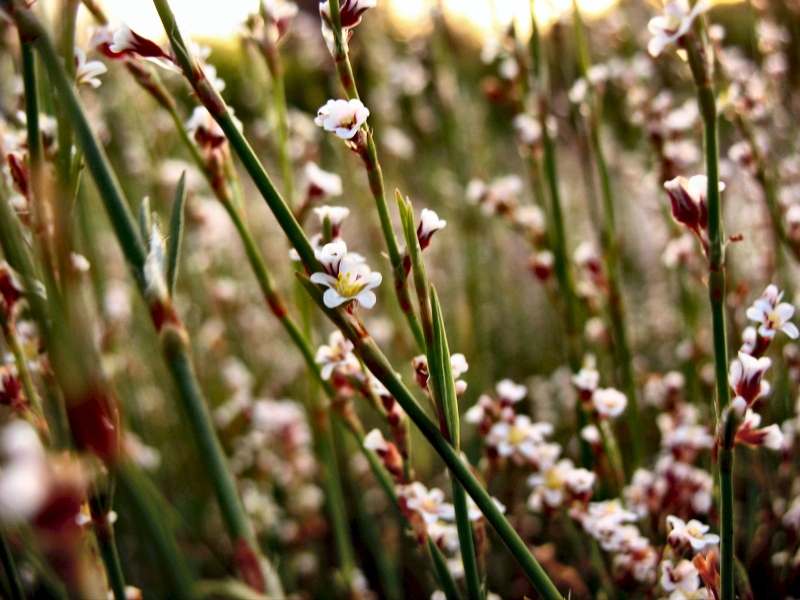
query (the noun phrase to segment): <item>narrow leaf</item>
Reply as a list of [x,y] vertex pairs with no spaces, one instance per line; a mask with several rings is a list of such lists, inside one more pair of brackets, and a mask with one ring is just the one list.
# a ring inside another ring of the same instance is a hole
[[182,243],[184,224],[184,212],[186,196],[186,171],[181,174],[174,196],[170,221],[170,232],[167,244],[167,277],[168,289],[171,296],[174,292],[174,289],[177,278],[180,251]]
[[[430,289],[430,296],[433,319],[433,335],[434,341],[433,345],[436,349],[435,358],[437,363],[436,372],[440,379],[439,386],[442,397],[443,408],[451,440],[457,452],[460,448],[460,434],[458,408],[455,384],[450,363],[450,354],[440,305],[435,288],[431,284]],[[433,357],[429,357],[429,368],[431,368],[430,363]]]
[[152,225],[152,216],[149,196],[145,196],[140,205],[138,215],[138,222],[141,236],[145,247],[146,247],[151,235]]

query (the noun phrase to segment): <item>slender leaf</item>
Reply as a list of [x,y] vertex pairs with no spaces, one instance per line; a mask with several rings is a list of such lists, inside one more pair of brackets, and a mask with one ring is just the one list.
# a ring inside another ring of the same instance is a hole
[[170,221],[170,231],[167,246],[167,282],[170,295],[173,295],[178,271],[179,260],[184,228],[184,214],[186,195],[186,172],[183,171],[178,183],[173,200]]

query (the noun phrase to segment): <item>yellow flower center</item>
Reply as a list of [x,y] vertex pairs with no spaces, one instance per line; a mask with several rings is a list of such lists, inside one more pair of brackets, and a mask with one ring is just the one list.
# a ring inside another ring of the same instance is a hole
[[336,291],[343,297],[352,297],[357,295],[364,285],[360,282],[357,274],[349,273],[342,273],[340,272],[337,277],[338,280],[335,286]]
[[559,489],[564,486],[564,482],[559,473],[556,469],[550,469],[545,476],[545,486],[550,489]]
[[524,429],[512,425],[509,431],[508,436],[508,440],[511,445],[516,445],[524,441],[525,437],[525,433]]

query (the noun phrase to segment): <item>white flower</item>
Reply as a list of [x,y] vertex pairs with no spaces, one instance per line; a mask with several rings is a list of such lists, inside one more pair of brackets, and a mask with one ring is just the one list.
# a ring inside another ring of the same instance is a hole
[[528,114],[522,113],[513,118],[513,126],[519,140],[523,144],[527,146],[535,146],[541,143],[542,129],[539,122]]
[[768,394],[770,390],[770,384],[762,380],[764,373],[771,365],[771,361],[768,357],[757,358],[740,351],[737,359],[731,365],[729,373],[729,382],[731,387],[735,392],[737,396],[743,398],[748,405],[753,403],[757,399]]
[[545,436],[552,434],[553,426],[548,423],[532,423],[530,417],[523,415],[516,415],[512,423],[504,422],[495,423],[487,435],[486,440],[486,445],[495,447],[499,455],[504,457],[513,456],[517,458],[532,459],[536,457],[538,446],[544,442]]
[[414,482],[404,486],[398,486],[398,495],[404,498],[407,508],[419,513],[427,524],[435,523],[439,519],[450,520],[454,520],[454,505],[444,502],[444,492],[436,487],[429,490],[420,482]]
[[446,226],[446,221],[439,218],[436,212],[426,208],[421,211],[420,220],[417,230],[417,234],[419,241],[421,250],[426,249],[430,244],[431,239],[434,233]]
[[340,237],[340,231],[344,219],[348,217],[350,213],[350,209],[345,207],[324,205],[326,206],[317,207],[313,209],[319,219],[321,225],[324,225],[325,219],[329,220],[331,227],[333,239],[336,239]]
[[323,345],[318,348],[315,358],[315,362],[321,366],[321,377],[325,380],[329,379],[336,368],[357,365],[358,361],[352,353],[354,346],[350,341],[345,339],[341,331],[337,330],[329,336],[329,345]]
[[462,374],[468,371],[469,367],[464,355],[461,353],[455,353],[450,356],[451,370],[455,379],[459,378]]
[[501,401],[507,404],[515,404],[527,396],[528,391],[526,387],[515,383],[509,379],[504,379],[496,384],[496,391]]
[[309,195],[314,197],[327,195],[330,196],[338,196],[342,194],[342,182],[341,177],[337,174],[328,172],[323,170],[313,162],[307,162],[304,167],[304,171],[307,182]]
[[607,388],[603,389],[597,389],[592,396],[592,403],[599,414],[603,417],[617,417],[625,410],[628,401],[626,396],[617,390],[612,388]]
[[800,334],[797,327],[789,321],[795,312],[794,306],[788,303],[780,303],[783,293],[779,293],[776,286],[770,284],[762,295],[745,313],[748,318],[762,324],[758,329],[758,333],[765,338],[773,339],[779,329],[792,339],[797,339]]
[[[535,474],[528,478],[528,485],[534,489],[533,495],[528,499],[528,507],[537,512],[536,508],[540,508],[542,502],[550,508],[557,508],[564,502],[566,483],[571,474],[575,470],[573,461],[567,459],[563,459],[543,473]],[[538,495],[542,498],[534,498]]]
[[376,453],[388,451],[388,445],[381,431],[376,428],[369,432],[363,439],[363,447]]
[[370,112],[359,99],[350,100],[330,100],[322,107],[318,111],[315,123],[327,131],[333,131],[340,139],[351,140],[370,114]]
[[674,566],[671,560],[664,560],[662,564],[662,576],[660,582],[663,589],[668,592],[673,592],[678,590],[691,593],[697,591],[700,586],[699,572],[689,560],[684,559]]
[[648,42],[648,52],[654,57],[659,55],[668,43],[675,42],[689,31],[696,17],[707,9],[707,3],[703,0],[699,0],[690,11],[688,0],[666,0],[663,14],[652,18],[648,24],[648,30],[654,37]]
[[76,71],[76,80],[77,84],[86,84],[96,89],[102,84],[98,76],[107,72],[107,67],[100,61],[87,61],[85,51],[78,47],[74,48]]
[[686,547],[690,546],[695,551],[701,550],[707,546],[715,545],[719,543],[720,539],[718,535],[707,533],[710,527],[694,519],[686,522],[676,516],[670,515],[666,520],[670,528],[668,536],[668,542],[674,547]]
[[746,445],[755,447],[762,446],[774,450],[780,450],[782,446],[784,437],[783,433],[778,425],[774,424],[764,428],[758,429],[761,422],[761,416],[751,409],[747,409],[742,423],[734,438],[735,443],[741,443]]
[[325,245],[322,250],[316,253],[317,258],[323,265],[326,272],[318,272],[311,275],[310,280],[314,283],[324,285],[328,287],[323,296],[323,301],[327,307],[334,308],[351,301],[356,300],[367,309],[372,308],[376,301],[376,295],[371,290],[379,285],[382,280],[382,275],[377,272],[373,272],[363,263],[359,264],[353,257],[347,255],[347,249],[344,242],[335,242]]
[[45,451],[33,427],[25,421],[17,420],[6,426],[0,435],[0,441],[5,459],[0,477],[0,519],[7,522],[26,521],[39,511],[46,499],[50,488]]

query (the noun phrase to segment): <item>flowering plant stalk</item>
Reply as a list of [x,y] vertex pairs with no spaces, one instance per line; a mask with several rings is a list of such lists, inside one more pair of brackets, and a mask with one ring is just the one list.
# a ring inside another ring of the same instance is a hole
[[720,419],[720,446],[718,458],[719,463],[721,514],[720,522],[721,552],[721,600],[732,600],[734,596],[734,542],[733,487],[732,480],[734,456],[733,437],[737,420],[730,412],[725,419],[723,411],[730,399],[727,380],[727,369],[728,361],[724,303],[725,299],[725,250],[722,230],[720,200],[718,133],[716,98],[713,83],[710,58],[706,54],[712,48],[699,46],[698,42],[705,36],[699,19],[694,29],[696,40],[690,36],[685,45],[693,77],[697,88],[698,100],[704,131],[704,145],[708,183],[707,191],[709,251],[708,255],[709,269],[708,287],[712,313],[717,412]]
[[84,112],[59,62],[48,36],[30,10],[16,3],[4,2],[4,9],[13,17],[21,35],[36,47],[55,86],[69,110],[68,113],[84,152],[87,163],[102,194],[106,207],[135,278],[149,304],[154,323],[160,335],[162,349],[188,412],[202,454],[207,463],[226,522],[236,547],[237,560],[251,587],[281,594],[281,585],[266,559],[260,558],[251,527],[239,501],[233,478],[223,457],[222,449],[214,431],[202,393],[197,382],[189,352],[187,335],[171,304],[167,291],[154,291],[147,271],[148,261],[141,240],[115,177],[100,146],[85,117]]
[[[630,400],[628,411],[628,437],[632,444],[632,461],[634,470],[641,464],[643,453],[641,433],[642,429],[632,365],[632,358],[626,330],[624,303],[620,287],[618,248],[619,243],[615,224],[614,203],[610,177],[600,137],[600,101],[593,86],[589,83],[587,102],[589,106],[588,124],[593,156],[600,179],[604,219],[600,226],[608,284],[608,303],[610,320],[614,329],[614,338],[618,356],[617,360],[621,373],[622,387]],[[580,76],[589,82],[590,57],[585,38],[584,23],[576,0],[573,0],[573,18]]]

